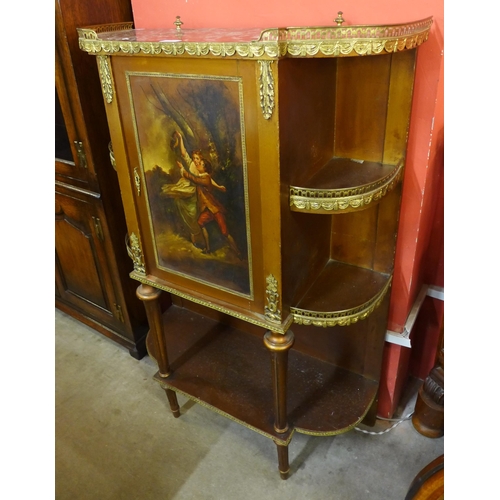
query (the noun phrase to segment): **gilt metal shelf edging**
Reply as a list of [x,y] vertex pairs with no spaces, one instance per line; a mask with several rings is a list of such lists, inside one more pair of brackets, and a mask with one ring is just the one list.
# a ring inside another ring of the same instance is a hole
[[365,208],[372,203],[376,203],[391,191],[395,187],[402,177],[404,169],[404,165],[401,161],[391,174],[380,180],[363,186],[339,189],[319,189],[290,186],[290,209],[293,211],[309,213],[326,214],[334,212],[346,212],[358,210]]
[[[189,34],[197,31],[188,29],[176,30],[164,30],[165,39],[157,41],[140,41],[117,37],[112,34],[121,30],[131,30],[129,24],[92,26],[78,29],[80,49],[91,54],[100,55],[116,54],[127,55],[140,54],[154,56],[201,56],[255,58],[308,57],[336,57],[391,53],[415,48],[427,40],[432,23],[432,17],[415,22],[391,25],[369,26],[363,25],[341,26],[273,28],[263,30],[257,40],[233,42],[215,41],[203,42],[186,40]],[[147,34],[147,30],[141,30],[142,34]]]
[[311,325],[321,327],[346,326],[356,323],[360,320],[366,319],[381,303],[389,289],[392,281],[392,275],[381,290],[371,299],[365,303],[357,307],[341,311],[331,312],[320,312],[301,309],[297,307],[291,307],[290,310],[293,316],[294,323],[304,325]]

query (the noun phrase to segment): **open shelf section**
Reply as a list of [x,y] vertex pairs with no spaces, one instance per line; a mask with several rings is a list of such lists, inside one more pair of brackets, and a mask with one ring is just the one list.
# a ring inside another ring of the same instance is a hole
[[288,394],[289,421],[296,431],[301,433],[321,436],[334,435],[349,431],[363,419],[376,397],[378,386],[376,382],[360,375],[346,370],[334,365],[303,354],[291,348],[289,355]]
[[[163,314],[165,335],[172,374],[167,378],[155,377],[163,387],[176,391],[199,403],[268,437],[284,441],[291,437],[291,430],[284,434],[277,433],[274,429],[273,400],[270,356],[261,338],[234,328],[202,315],[177,306],[172,306]],[[151,355],[156,358],[153,345],[148,335],[148,349]]]
[[290,209],[294,211],[319,214],[329,214],[337,212],[350,212],[363,209],[373,203],[377,202],[393,189],[402,177],[403,165],[402,161],[395,165],[345,158],[333,158],[313,176],[307,182],[307,187],[290,186]]
[[390,286],[392,276],[367,269],[331,260],[326,266],[296,306],[291,308],[295,323],[325,327],[349,325],[365,318],[375,310],[382,301]]
[[[377,386],[375,382],[325,362],[291,349],[288,367],[288,396],[289,431],[280,434],[274,430],[273,397],[270,355],[259,336],[242,331],[178,306],[171,306],[163,315],[166,340],[172,373],[165,379],[156,374],[155,378],[164,389],[171,389],[279,443],[288,444],[294,430],[317,435],[337,434],[349,430],[362,419],[375,397]],[[154,344],[149,334],[148,339],[148,352],[156,359]]]

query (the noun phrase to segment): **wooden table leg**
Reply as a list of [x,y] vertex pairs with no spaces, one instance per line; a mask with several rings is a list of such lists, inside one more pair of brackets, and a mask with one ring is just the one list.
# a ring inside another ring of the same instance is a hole
[[281,479],[285,480],[288,478],[290,469],[289,464],[288,445],[281,445],[276,442],[278,455],[279,471]]
[[[275,419],[274,428],[278,433],[283,433],[288,430],[287,413],[287,381],[288,351],[294,343],[294,334],[289,330],[284,335],[275,332],[269,331],[264,335],[264,343],[271,353],[271,359],[273,386],[274,406],[274,413]],[[277,443],[278,459],[280,478],[287,479],[289,472],[288,445],[283,445]]]
[[169,402],[172,413],[175,418],[178,418],[180,415],[180,410],[178,402],[176,392],[170,389],[165,389],[166,394]]
[[[162,291],[148,285],[141,284],[138,288],[136,293],[139,299],[143,302],[145,307],[151,334],[156,348],[158,368],[160,377],[166,378],[170,375],[171,371],[168,358],[167,346],[163,329],[163,323],[159,298],[160,298]],[[165,389],[172,413],[177,418],[180,414],[177,399],[175,392],[169,389]]]
[[159,368],[159,373],[161,377],[168,377],[170,374],[170,368],[168,359],[167,348],[163,331],[163,324],[160,304],[159,299],[161,295],[162,291],[147,285],[141,284],[138,288],[136,293],[139,299],[143,302],[145,307],[150,330],[157,352],[157,361]]
[[274,428],[279,433],[283,433],[288,430],[287,415],[287,379],[288,351],[293,344],[294,340],[294,334],[289,330],[285,335],[269,331],[264,335],[264,343],[271,353],[274,403],[274,409],[275,419]]

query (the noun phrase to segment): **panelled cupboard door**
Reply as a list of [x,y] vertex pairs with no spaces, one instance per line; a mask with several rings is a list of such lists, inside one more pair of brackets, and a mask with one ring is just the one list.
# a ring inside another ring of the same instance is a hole
[[[112,139],[130,236],[139,238],[147,275],[153,276],[168,289],[182,290],[203,304],[219,307],[259,324],[268,322],[266,286],[271,275],[280,283],[281,259],[279,248],[279,211],[280,203],[279,172],[273,167],[278,161],[278,128],[276,119],[266,120],[262,115],[259,96],[259,66],[257,61],[213,60],[198,60],[196,65],[185,59],[114,57],[111,62],[116,93],[110,112],[111,120],[117,119],[124,130],[111,126]],[[204,199],[198,213],[196,204],[201,191]]]
[[116,298],[109,270],[109,264],[104,242],[105,235],[102,223],[103,219],[98,201],[88,199],[75,193],[67,194],[56,192],[55,225],[56,277],[56,296],[66,303],[70,304],[85,314],[91,316],[101,323],[115,329],[120,330],[124,327],[120,317],[121,307]]

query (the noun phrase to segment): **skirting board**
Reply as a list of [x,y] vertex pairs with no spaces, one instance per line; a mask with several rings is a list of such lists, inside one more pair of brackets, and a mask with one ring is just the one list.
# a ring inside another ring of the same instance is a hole
[[400,333],[389,330],[387,330],[385,338],[386,342],[399,345],[406,347],[411,348],[411,342],[410,335],[419,312],[423,302],[426,296],[438,299],[444,301],[444,288],[435,286],[423,285],[415,301],[406,321],[403,331]]

